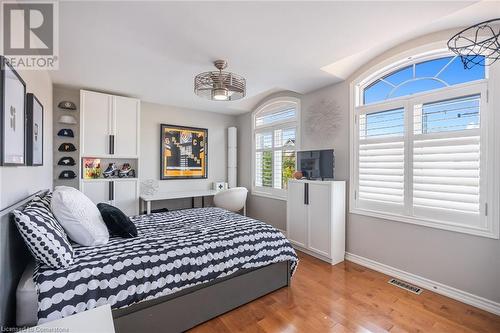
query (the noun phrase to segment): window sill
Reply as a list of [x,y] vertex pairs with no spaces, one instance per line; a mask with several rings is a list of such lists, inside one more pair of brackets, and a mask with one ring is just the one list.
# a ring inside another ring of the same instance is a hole
[[366,216],[393,221],[406,223],[428,227],[438,229],[462,233],[494,239],[499,239],[498,231],[496,231],[489,229],[485,229],[470,227],[443,222],[429,219],[425,219],[413,217],[394,214],[389,214],[377,212],[375,211],[357,208],[350,209],[349,213],[359,215]]
[[281,196],[275,195],[269,193],[253,190],[251,191],[251,195],[261,197],[273,199],[282,201],[286,201],[287,199],[286,194],[285,196]]

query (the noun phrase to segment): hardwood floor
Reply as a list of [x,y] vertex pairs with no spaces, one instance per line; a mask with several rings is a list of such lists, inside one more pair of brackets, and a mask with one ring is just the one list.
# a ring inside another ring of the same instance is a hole
[[500,332],[500,317],[426,290],[419,296],[388,284],[388,276],[350,262],[346,262],[333,266],[305,254],[299,252],[300,262],[290,288],[283,288],[196,327],[188,332],[195,333],[216,332],[220,333],[233,332],[350,332],[467,332]]

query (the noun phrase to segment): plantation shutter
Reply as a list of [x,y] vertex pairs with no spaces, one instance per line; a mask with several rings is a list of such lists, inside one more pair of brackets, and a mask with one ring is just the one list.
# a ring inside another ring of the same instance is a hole
[[414,105],[413,182],[413,208],[415,216],[435,218],[461,223],[475,223],[479,222],[480,206],[480,175],[481,167],[480,144],[480,95],[475,95],[428,103]]
[[389,206],[395,212],[401,212],[404,204],[404,107],[395,109],[361,114],[359,118],[358,175],[358,205],[371,209],[383,209]]
[[256,186],[272,187],[273,181],[272,175],[273,171],[272,161],[273,133],[272,131],[265,131],[256,133],[255,140],[256,145],[255,168],[255,182]]
[[255,114],[254,123],[255,152],[254,161],[254,190],[263,194],[273,196],[285,197],[288,182],[296,168],[297,135],[299,122],[298,111],[298,103],[289,101],[276,101]]

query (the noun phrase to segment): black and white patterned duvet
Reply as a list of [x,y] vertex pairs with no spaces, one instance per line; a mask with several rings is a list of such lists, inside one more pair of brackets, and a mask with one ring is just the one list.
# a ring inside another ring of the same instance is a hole
[[283,234],[268,224],[217,208],[201,208],[137,216],[131,218],[138,228],[139,236],[131,239],[111,238],[107,245],[89,247],[74,245],[75,254],[74,263],[69,268],[56,270],[44,265],[38,266],[34,279],[39,291],[38,300],[38,317],[40,323],[64,317],[105,304],[110,304],[113,309],[129,306],[135,303],[160,297],[199,284],[232,274],[241,269],[253,268],[290,260],[292,273],[295,269],[298,260],[293,248]]

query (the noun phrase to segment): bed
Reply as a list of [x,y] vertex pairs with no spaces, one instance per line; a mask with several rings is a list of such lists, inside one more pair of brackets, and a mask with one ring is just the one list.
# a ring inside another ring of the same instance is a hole
[[[111,304],[117,332],[157,331],[170,332],[182,331],[277,289],[288,285],[297,264],[297,258],[291,245],[279,231],[265,223],[217,208],[211,207],[135,216],[131,218],[139,230],[139,237],[131,239],[111,238],[109,244],[93,247],[75,246],[75,263],[67,269],[55,270],[43,265],[37,264],[33,272],[23,273],[28,276],[32,275],[38,294],[37,318],[39,323],[64,317],[104,304]],[[25,281],[21,281],[21,286],[28,287]],[[25,297],[29,288],[24,288]]]

